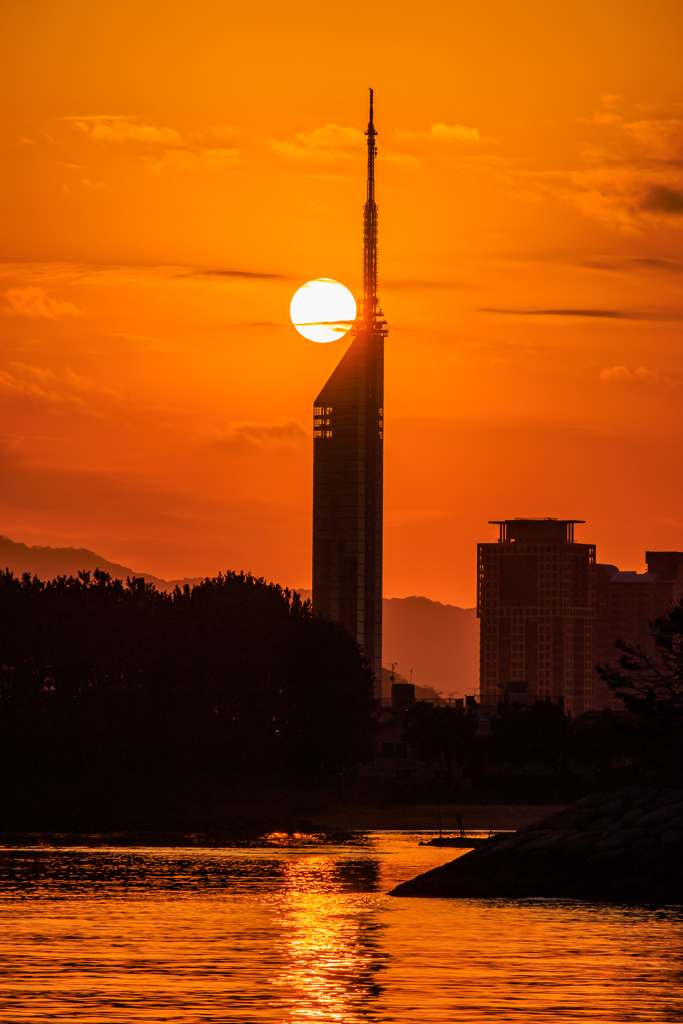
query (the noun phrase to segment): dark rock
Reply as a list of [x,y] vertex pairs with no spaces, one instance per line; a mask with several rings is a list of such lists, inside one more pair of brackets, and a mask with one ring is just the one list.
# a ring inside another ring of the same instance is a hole
[[662,789],[653,789],[648,791],[643,792],[638,798],[634,800],[634,806],[644,809],[651,809],[656,801],[662,794]]
[[605,817],[621,817],[626,811],[631,809],[629,801],[623,798],[619,799],[612,799],[600,807],[601,814]]
[[604,831],[611,827],[614,822],[614,818],[605,816],[601,816],[591,823],[590,828],[593,831]]
[[655,800],[652,806],[656,808],[670,805],[674,803],[683,803],[683,790],[671,790],[666,793]]
[[583,874],[590,874],[595,871],[601,871],[606,868],[611,868],[617,864],[624,861],[626,857],[626,851],[622,848],[613,848],[594,853],[585,860],[581,862],[580,866]]
[[639,840],[645,837],[647,833],[645,828],[633,827],[629,828],[618,829],[614,831],[610,830],[604,839],[599,840],[593,848],[597,852],[614,848],[621,848],[633,846]]
[[635,784],[627,787],[620,791],[624,797],[635,807],[640,807],[642,801],[646,801],[650,799],[655,799],[654,794],[659,794],[661,790]]
[[521,832],[517,832],[512,836],[506,838],[501,842],[496,845],[494,849],[490,849],[486,846],[482,847],[482,856],[491,856],[495,850],[496,854],[500,851],[515,849],[522,845],[526,842],[528,837]]
[[611,793],[593,795],[510,836],[494,837],[478,849],[399,886],[390,894],[400,896],[487,898],[522,898],[545,897],[657,903],[683,903],[683,800],[681,791],[632,786]]
[[532,851],[529,857],[529,866],[534,869],[537,870],[546,868],[552,862],[552,853],[547,849],[539,848]]
[[526,842],[517,847],[517,853],[531,852],[536,849],[545,847],[551,841],[554,834],[552,830],[541,830],[531,834]]
[[595,846],[596,840],[596,834],[584,832],[584,833],[579,832],[562,842],[561,849],[562,854],[568,856],[579,856]]
[[582,808],[579,812],[571,816],[568,820],[578,829],[584,829],[590,827],[592,823],[598,819],[597,811],[593,808]]
[[632,857],[637,858],[654,851],[659,851],[661,847],[661,837],[651,835],[646,835],[640,840],[634,844],[631,851]]
[[642,808],[636,807],[624,814],[620,820],[620,824],[624,826],[629,826],[637,823],[641,820],[645,813]]
[[581,807],[590,807],[595,808],[608,799],[611,794],[598,793],[594,793],[588,795],[580,800],[573,806],[578,808]]
[[661,805],[647,813],[640,819],[640,825],[645,826],[668,822],[675,817],[678,818],[683,815],[683,802],[679,801],[671,804]]

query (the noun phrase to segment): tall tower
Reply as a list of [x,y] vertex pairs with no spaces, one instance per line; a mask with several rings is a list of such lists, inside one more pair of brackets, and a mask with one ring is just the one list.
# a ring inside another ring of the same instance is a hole
[[325,618],[339,622],[357,639],[375,674],[375,698],[381,696],[383,486],[383,408],[384,340],[387,333],[377,294],[378,215],[375,200],[375,130],[373,120],[373,93],[370,89],[370,116],[367,132],[367,195],[363,216],[364,243],[362,308],[352,328],[352,343],[314,402],[313,554],[313,609]]

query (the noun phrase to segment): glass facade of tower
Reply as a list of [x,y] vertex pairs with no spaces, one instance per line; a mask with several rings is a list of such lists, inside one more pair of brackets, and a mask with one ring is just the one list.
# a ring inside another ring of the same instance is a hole
[[494,704],[513,694],[526,694],[529,702],[547,699],[562,702],[568,711],[575,715],[591,708],[594,670],[593,635],[596,610],[595,570],[595,545],[574,543],[574,521],[518,519],[499,522],[500,536],[498,543],[478,544],[478,615],[480,619],[480,699],[483,704]]
[[383,332],[361,329],[314,403],[313,560],[313,607],[317,614],[340,623],[358,640],[375,673],[376,698],[380,696],[381,674],[382,600],[383,422]]

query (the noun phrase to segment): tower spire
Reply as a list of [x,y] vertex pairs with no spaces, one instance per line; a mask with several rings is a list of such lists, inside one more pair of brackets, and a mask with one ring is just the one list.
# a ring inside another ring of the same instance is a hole
[[377,134],[374,127],[373,114],[373,89],[370,89],[370,107],[368,128],[366,132],[368,153],[367,160],[367,196],[364,208],[364,248],[363,269],[364,285],[363,308],[363,327],[367,329],[375,325],[376,313],[378,304],[377,287],[378,214],[375,199],[375,178],[374,174],[376,151],[375,138]]

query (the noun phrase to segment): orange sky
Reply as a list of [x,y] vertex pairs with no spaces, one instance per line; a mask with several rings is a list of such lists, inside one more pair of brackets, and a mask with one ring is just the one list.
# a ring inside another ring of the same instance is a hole
[[110,559],[168,578],[244,568],[287,585],[310,585],[312,401],[347,345],[306,342],[289,324],[288,303],[299,284],[318,276],[335,277],[359,295],[367,86],[376,88],[381,294],[387,319],[385,595],[418,594],[466,606],[474,603],[476,542],[496,537],[488,519],[547,515],[588,520],[576,539],[597,543],[599,560],[642,571],[645,549],[683,549],[683,483],[680,434],[683,391],[683,87],[680,70],[683,6],[676,0],[450,3],[343,4],[228,4],[220,0],[5,0],[1,10],[2,143],[0,321],[0,533],[28,543],[91,547]]

